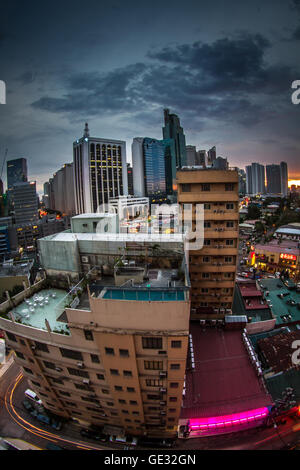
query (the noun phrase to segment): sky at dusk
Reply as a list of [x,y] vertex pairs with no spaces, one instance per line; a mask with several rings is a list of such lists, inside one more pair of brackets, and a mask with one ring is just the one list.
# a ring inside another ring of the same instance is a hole
[[[228,158],[231,166],[243,167],[251,162],[270,163],[288,162],[290,179],[300,178],[300,105],[291,104],[292,82],[300,79],[300,0],[262,0],[242,1],[232,0],[196,1],[192,0],[164,2],[160,1],[107,0],[16,1],[12,0],[6,5],[1,1],[0,26],[0,79],[7,83],[7,105],[0,105],[0,169],[4,153],[8,147],[8,159],[26,157],[28,161],[29,179],[37,181],[38,189],[65,163],[73,161],[72,142],[83,135],[84,122],[89,122],[90,136],[125,140],[127,144],[127,159],[131,162],[131,145],[133,137],[142,136],[162,138],[163,108],[168,107],[171,112],[179,115],[186,137],[186,143],[201,149],[208,149],[216,144],[218,155]],[[6,167],[2,178],[6,181]]]

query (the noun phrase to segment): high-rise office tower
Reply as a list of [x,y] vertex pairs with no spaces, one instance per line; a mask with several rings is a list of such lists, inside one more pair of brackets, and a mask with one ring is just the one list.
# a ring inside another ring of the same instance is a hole
[[286,162],[281,162],[280,165],[281,183],[281,193],[285,198],[288,194],[288,167]]
[[13,185],[17,183],[26,182],[28,177],[27,174],[27,160],[24,158],[20,158],[16,159],[7,161],[7,185],[8,189],[12,188]]
[[[176,167],[186,166],[187,164],[186,146],[185,135],[183,129],[180,125],[179,117],[175,114],[170,114],[168,109],[164,109],[164,117],[163,138],[166,139],[174,139],[175,145],[175,154],[172,154],[176,161],[174,163]],[[175,180],[176,176],[174,174],[173,179]]]
[[212,166],[213,163],[216,159],[217,158],[216,153],[216,146],[213,146],[212,148],[208,150],[207,160],[207,164],[208,166]]
[[188,145],[186,145],[187,167],[188,166],[195,166],[196,164],[196,159],[197,155],[196,154],[196,146]]
[[172,139],[166,139],[160,140],[149,138],[138,137],[133,139],[132,148],[133,174],[134,195],[140,197],[146,196],[152,198],[163,198],[172,192],[172,175],[171,168],[172,162],[171,149],[175,147]]
[[198,204],[204,204],[204,244],[202,250],[189,250],[189,269],[191,285],[191,304],[192,308],[191,319],[220,318],[232,307],[238,252],[239,197],[238,188],[238,172],[232,170],[194,169],[183,169],[177,172],[178,188],[178,201],[179,205],[192,204],[192,222],[195,227],[196,208]]
[[280,165],[270,164],[272,165],[266,165],[267,188],[267,193],[274,194],[279,194],[281,191],[281,176]]
[[36,182],[24,182],[22,183],[16,183],[11,189],[11,199],[14,216],[15,221],[16,225],[31,224],[37,222],[38,218],[38,202],[36,190]]
[[60,211],[67,215],[75,215],[75,207],[74,184],[74,178],[73,163],[67,163],[59,170],[53,175],[53,179],[52,184],[54,196],[54,205],[53,209]]
[[200,150],[196,152],[196,164],[197,166],[201,166],[205,167],[207,162],[208,155],[206,150]]
[[265,192],[265,166],[258,163],[252,163],[251,165],[246,167],[247,193],[248,194],[254,194],[252,195],[260,194],[264,194]]
[[77,140],[73,144],[74,174],[75,205],[77,214],[84,213],[91,213],[96,212],[99,206],[108,202],[109,198],[128,194],[126,151],[126,141],[90,137],[89,133],[88,124],[86,123],[83,137]]
[[246,194],[246,174],[245,170],[237,168],[235,169],[238,171],[239,179],[239,194],[243,196]]

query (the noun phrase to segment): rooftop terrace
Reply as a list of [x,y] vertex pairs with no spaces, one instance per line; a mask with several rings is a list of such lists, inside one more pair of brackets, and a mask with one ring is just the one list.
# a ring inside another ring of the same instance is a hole
[[46,330],[45,320],[46,318],[52,330],[67,333],[68,331],[67,325],[58,320],[59,317],[63,312],[68,301],[67,299],[68,294],[65,290],[53,288],[48,289],[43,289],[26,299],[17,306],[11,310],[14,314],[15,320],[25,325],[41,329]]
[[276,318],[276,325],[281,325],[293,322],[300,322],[300,291],[292,281],[286,281],[284,282],[279,279],[260,279],[259,284],[264,292],[264,296],[268,303],[271,309],[273,314]]

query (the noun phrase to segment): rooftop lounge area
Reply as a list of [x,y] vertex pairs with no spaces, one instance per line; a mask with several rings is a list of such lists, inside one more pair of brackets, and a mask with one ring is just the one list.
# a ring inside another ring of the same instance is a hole
[[276,318],[276,325],[283,325],[289,323],[300,323],[300,290],[294,282],[290,280],[283,281],[280,279],[260,279],[258,284],[263,293],[264,298],[267,302],[273,314]]

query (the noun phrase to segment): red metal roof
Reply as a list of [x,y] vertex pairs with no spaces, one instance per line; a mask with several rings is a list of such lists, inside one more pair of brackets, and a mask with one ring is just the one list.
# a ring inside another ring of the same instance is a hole
[[241,331],[225,331],[221,329],[208,329],[204,332],[200,325],[192,324],[190,333],[192,334],[195,365],[195,369],[186,372],[186,391],[181,412],[181,419],[218,416],[250,410],[271,405],[272,401],[270,396],[266,392],[251,363],[242,340]]

